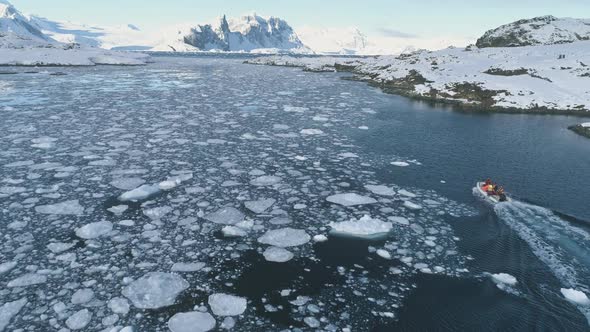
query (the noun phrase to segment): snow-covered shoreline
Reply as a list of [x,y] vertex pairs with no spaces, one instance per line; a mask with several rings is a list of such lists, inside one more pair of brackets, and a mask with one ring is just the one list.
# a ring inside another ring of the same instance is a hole
[[95,48],[74,48],[70,49],[63,47],[50,46],[46,47],[6,48],[0,48],[0,66],[84,66],[107,65],[120,65],[129,66],[146,65],[150,60],[149,55],[140,53],[128,52],[111,51]]
[[334,57],[301,57],[279,56],[263,57],[246,61],[246,63],[252,64],[300,67],[308,71],[344,71],[353,73],[355,79],[366,81],[388,92],[425,100],[450,103],[472,110],[502,112],[573,114],[590,117],[590,40],[563,45],[550,45],[480,49],[476,47],[460,48],[451,48],[434,52],[422,51],[394,56],[350,59]]

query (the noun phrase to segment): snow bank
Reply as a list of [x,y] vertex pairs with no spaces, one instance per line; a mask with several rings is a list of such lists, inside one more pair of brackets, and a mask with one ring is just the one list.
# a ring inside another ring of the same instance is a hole
[[390,222],[384,222],[378,219],[374,219],[367,215],[358,220],[352,219],[348,221],[335,223],[335,222],[329,223],[332,229],[331,233],[337,235],[342,235],[363,238],[372,239],[384,236],[388,234],[392,229],[394,225]]

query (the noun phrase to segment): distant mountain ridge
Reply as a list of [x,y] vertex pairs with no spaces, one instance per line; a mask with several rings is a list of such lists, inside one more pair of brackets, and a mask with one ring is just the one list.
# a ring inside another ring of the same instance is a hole
[[279,18],[273,17],[264,17],[254,14],[228,19],[225,15],[212,24],[207,24],[179,27],[175,36],[171,38],[165,35],[165,40],[159,43],[153,50],[166,51],[181,51],[192,50],[199,51],[250,52],[263,49],[269,49],[287,51],[303,51],[310,52],[287,22]]
[[590,19],[558,18],[549,15],[528,19],[521,20],[487,31],[482,37],[477,40],[476,44],[479,48],[494,47],[510,47],[561,44],[586,40],[590,40]]
[[20,13],[14,6],[7,1],[3,0],[0,0],[0,33],[3,33],[7,35],[17,36],[37,42],[52,42],[53,40],[42,32],[30,22],[29,18]]

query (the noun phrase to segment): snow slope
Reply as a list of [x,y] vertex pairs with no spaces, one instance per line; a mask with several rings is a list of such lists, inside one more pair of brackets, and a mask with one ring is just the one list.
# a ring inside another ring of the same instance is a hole
[[13,6],[9,2],[4,0],[0,0],[0,34],[13,34],[21,36],[24,38],[39,42],[39,41],[50,42],[50,38],[43,34],[40,30],[30,23],[28,18],[23,15]]
[[477,41],[476,45],[481,48],[486,47],[510,47],[519,46],[542,45],[559,44],[570,43],[583,40],[590,40],[590,19],[558,18],[551,16],[543,16],[530,19],[520,20],[494,29],[487,32]]
[[473,46],[465,49],[453,48],[433,52],[423,51],[397,56],[382,56],[373,58],[349,59],[331,57],[301,58],[282,56],[268,57],[250,60],[249,63],[303,67],[313,71],[342,69],[353,72],[361,78],[376,83],[388,91],[414,97],[450,101],[486,109],[494,108],[549,112],[570,112],[585,113],[590,110],[590,40],[570,44],[478,49]]

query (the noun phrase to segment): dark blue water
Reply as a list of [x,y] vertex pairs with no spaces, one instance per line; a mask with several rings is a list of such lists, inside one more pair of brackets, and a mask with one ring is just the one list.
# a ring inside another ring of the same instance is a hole
[[[590,203],[590,141],[565,129],[581,119],[572,117],[499,114],[468,114],[387,94],[361,83],[341,79],[346,74],[304,73],[297,69],[243,65],[241,57],[159,57],[148,67],[59,68],[66,76],[51,76],[51,72],[19,73],[0,80],[0,167],[1,172],[0,229],[5,240],[0,246],[0,262],[18,262],[15,268],[0,276],[0,286],[29,272],[49,273],[48,283],[0,290],[1,303],[26,297],[30,303],[11,327],[48,329],[42,313],[57,321],[51,328],[62,327],[67,316],[48,309],[59,301],[67,304],[69,315],[83,307],[70,304],[71,293],[85,283],[97,293],[90,325],[94,331],[104,327],[101,320],[111,313],[103,303],[122,294],[123,277],[135,279],[150,271],[169,272],[173,262],[203,261],[207,269],[182,275],[191,285],[171,306],[156,310],[133,309],[117,323],[145,330],[166,329],[166,322],[175,314],[200,308],[205,311],[208,294],[226,292],[248,298],[248,311],[238,319],[234,330],[261,331],[310,328],[303,318],[316,317],[323,329],[351,327],[353,331],[588,331],[588,311],[564,300],[560,288],[574,288],[590,294]],[[329,222],[357,219],[366,214],[383,219],[403,215],[422,230],[398,225],[387,238],[371,241],[332,237],[328,241],[291,248],[296,258],[286,263],[267,262],[261,254],[266,248],[255,240],[275,225],[243,208],[243,200],[276,197],[276,206],[293,219],[289,226],[304,229],[312,235],[328,233]],[[325,196],[348,191],[367,195],[366,184],[381,184],[418,193],[417,203],[432,200],[444,203],[417,211],[405,209],[399,196],[372,206],[345,209],[326,202]],[[150,184],[188,172],[194,175],[172,190],[131,205],[121,216],[108,212],[123,191],[110,181],[129,176]],[[223,238],[220,226],[204,221],[199,212],[209,213],[228,205],[241,209],[259,227],[244,238]],[[516,202],[495,207],[483,204],[471,192],[476,181],[489,177],[504,185]],[[38,215],[34,206],[78,199],[86,212],[80,216]],[[104,219],[114,223],[114,231],[86,242],[75,237],[75,228]],[[279,188],[262,188],[250,185],[253,169],[280,176],[283,183]],[[491,280],[488,273],[507,273],[517,278],[517,286],[502,290]],[[79,241],[58,258],[46,248],[48,243]],[[446,268],[444,273],[421,273],[407,258]],[[145,215],[152,207],[170,207],[168,214],[156,220]],[[299,295],[307,297],[317,308],[291,304]],[[394,256],[391,260],[382,259],[373,252],[386,247]],[[426,236],[432,236],[441,250],[435,250],[423,243]],[[322,129],[323,135],[303,135],[300,129]],[[391,161],[412,161],[409,167],[395,167]],[[117,225],[123,219],[134,221],[132,226]]]

